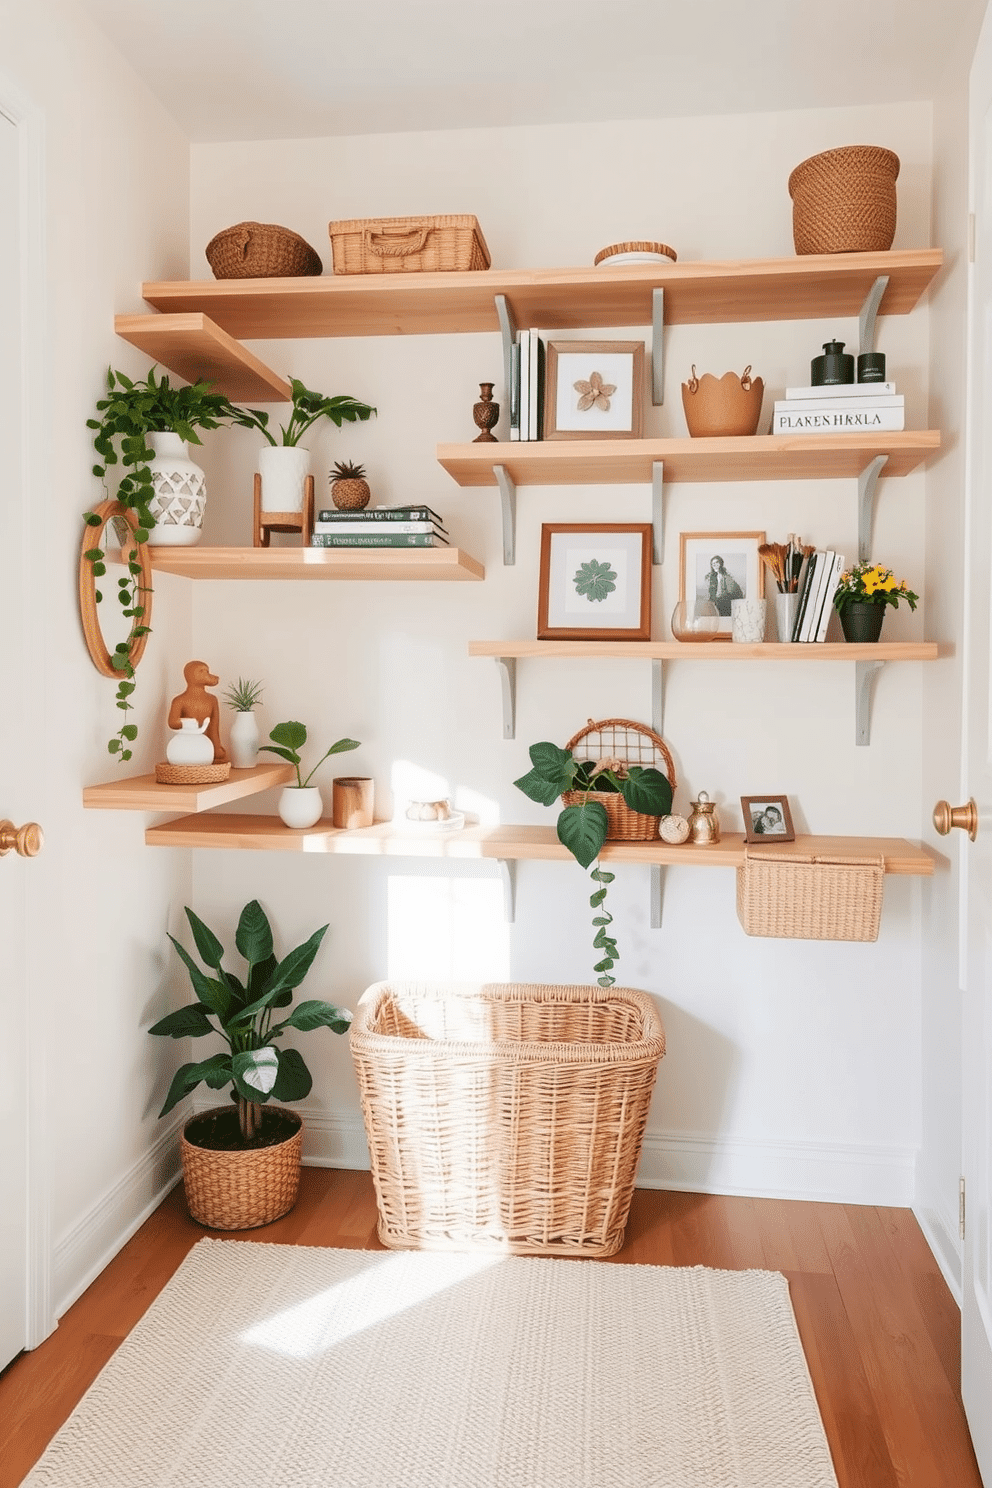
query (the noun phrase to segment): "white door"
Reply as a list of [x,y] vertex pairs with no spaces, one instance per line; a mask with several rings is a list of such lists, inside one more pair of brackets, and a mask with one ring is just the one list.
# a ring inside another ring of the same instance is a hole
[[966,1185],[962,1333],[962,1392],[976,1453],[985,1483],[992,1484],[992,687],[990,681],[992,610],[992,243],[992,24],[984,25],[972,73],[970,100],[971,195],[975,222],[975,261],[971,271],[966,543],[965,714],[964,798],[972,797],[977,807],[977,837],[962,842],[962,879],[966,920],[963,1023],[963,1156]]

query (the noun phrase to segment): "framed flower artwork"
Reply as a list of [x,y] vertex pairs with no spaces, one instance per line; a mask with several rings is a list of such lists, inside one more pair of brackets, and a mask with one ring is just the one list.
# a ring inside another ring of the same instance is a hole
[[652,526],[648,524],[542,524],[537,639],[650,640]]
[[644,387],[644,343],[639,341],[549,341],[547,347],[543,438],[548,439],[640,438]]

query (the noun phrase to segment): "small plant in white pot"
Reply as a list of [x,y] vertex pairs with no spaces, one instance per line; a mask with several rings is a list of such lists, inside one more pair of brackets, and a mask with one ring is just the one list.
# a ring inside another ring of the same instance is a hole
[[263,690],[261,682],[239,678],[237,682],[229,686],[223,695],[226,702],[236,713],[229,734],[229,749],[232,765],[236,768],[250,768],[257,764],[259,749],[259,731],[253,710],[261,700]]
[[304,777],[302,773],[302,759],[300,751],[308,740],[307,726],[297,721],[287,721],[277,725],[268,736],[274,743],[260,747],[264,751],[273,753],[295,766],[297,785],[286,786],[281,793],[278,805],[279,814],[285,825],[293,828],[304,829],[314,825],[322,816],[323,804],[319,788],[310,783],[319,766],[332,755],[350,751],[360,747],[360,742],[349,738],[338,739]]
[[307,389],[299,379],[291,378],[292,410],[288,423],[280,427],[278,439],[268,426],[269,416],[264,410],[240,409],[239,423],[259,429],[268,443],[259,453],[259,472],[261,476],[261,510],[271,512],[300,512],[303,506],[305,479],[310,469],[310,451],[298,445],[301,438],[320,418],[327,418],[339,428],[346,422],[367,421],[377,410],[348,395],[329,397]]

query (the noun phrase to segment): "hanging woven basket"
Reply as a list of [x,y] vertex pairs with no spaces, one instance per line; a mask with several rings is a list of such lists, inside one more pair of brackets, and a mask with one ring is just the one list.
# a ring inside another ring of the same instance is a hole
[[801,162],[792,172],[787,183],[793,203],[793,233],[796,254],[819,254],[887,251],[892,245],[896,224],[896,181],[900,166],[899,157],[887,148],[859,145],[832,149]]
[[[566,746],[577,760],[598,760],[610,757],[620,759],[625,764],[657,769],[667,777],[674,791],[676,784],[676,773],[671,753],[661,736],[646,725],[623,718],[612,718],[597,722],[592,719],[567,742]],[[580,805],[590,799],[602,804],[608,816],[607,840],[646,841],[657,838],[660,816],[633,811],[619,792],[597,790],[591,791],[565,791],[561,798],[564,806]]]

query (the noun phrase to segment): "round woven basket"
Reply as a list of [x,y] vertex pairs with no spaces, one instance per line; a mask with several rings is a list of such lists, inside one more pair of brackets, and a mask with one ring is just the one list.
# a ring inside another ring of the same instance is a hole
[[674,262],[678,259],[676,251],[664,243],[644,240],[629,240],[610,245],[599,251],[594,257],[594,266],[621,255],[634,254],[642,255],[647,254],[657,257],[666,257]]
[[155,782],[171,785],[214,784],[228,780],[231,767],[229,762],[194,765],[176,765],[165,762],[158,762],[155,767]]
[[[566,746],[576,759],[598,759],[613,756],[627,763],[662,770],[675,790],[676,772],[671,753],[661,736],[644,724],[622,718],[611,718],[597,722],[591,720],[569,740]],[[607,840],[632,841],[652,840],[657,836],[661,816],[636,812],[629,807],[621,794],[607,791],[566,791],[560,797],[564,806],[580,805],[590,799],[601,803],[608,814]]]
[[819,254],[886,251],[891,247],[896,227],[896,181],[900,165],[898,156],[883,147],[862,145],[837,148],[814,156],[800,163],[789,176],[788,187],[793,203],[793,233],[796,254]]
[[[302,1147],[302,1120],[297,1114],[284,1108],[266,1105],[262,1111],[275,1111],[297,1123],[295,1133],[277,1145],[241,1151],[227,1151],[204,1148],[187,1141],[184,1129],[180,1139],[182,1169],[188,1207],[192,1218],[211,1229],[224,1230],[253,1229],[273,1222],[292,1208],[298,1195]],[[229,1106],[212,1108],[193,1117],[187,1126],[206,1117],[230,1112]]]
[[297,233],[278,225],[246,221],[217,233],[206,246],[205,254],[215,277],[221,279],[318,276],[323,272],[322,262],[316,251]]

